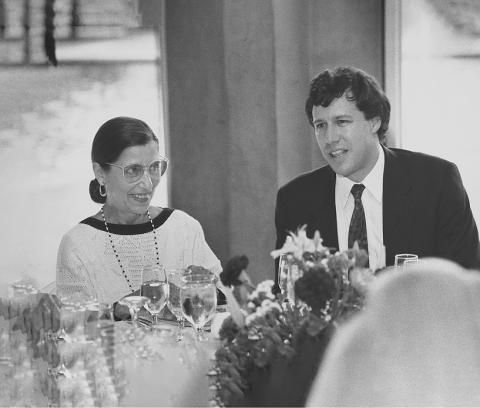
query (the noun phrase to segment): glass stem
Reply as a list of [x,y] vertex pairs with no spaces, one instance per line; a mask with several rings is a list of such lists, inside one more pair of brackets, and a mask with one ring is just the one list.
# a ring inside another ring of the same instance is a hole
[[130,312],[132,324],[132,326],[137,327],[138,327],[137,309],[132,307],[131,309],[130,307]]
[[178,329],[176,339],[177,341],[181,341],[183,338],[183,332],[185,319],[183,317],[179,317],[178,320]]
[[159,313],[152,313],[152,324],[151,329],[154,330],[159,330],[158,323],[158,319]]
[[197,340],[200,341],[204,341],[205,339],[204,335],[204,331],[203,327],[198,327],[197,329],[196,327]]

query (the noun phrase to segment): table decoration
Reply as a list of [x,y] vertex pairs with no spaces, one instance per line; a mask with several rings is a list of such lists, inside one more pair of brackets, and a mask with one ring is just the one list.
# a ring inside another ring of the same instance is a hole
[[[222,344],[216,351],[213,369],[208,373],[211,380],[212,404],[221,407],[225,406],[300,405],[304,403],[324,350],[337,322],[344,320],[362,308],[368,287],[374,278],[374,273],[365,267],[369,256],[355,244],[353,248],[343,252],[332,252],[330,248],[324,247],[318,230],[311,239],[306,235],[306,225],[289,234],[283,247],[270,253],[274,259],[284,254],[289,267],[296,273],[288,273],[279,279],[288,280],[288,285],[294,288],[294,299],[287,297],[287,293],[276,290],[277,286],[272,280],[262,282],[253,290],[249,290],[247,301],[237,300],[242,307],[242,321],[229,317],[225,319],[219,333]],[[239,269],[244,272],[245,260],[237,257],[221,275],[223,284],[228,286],[247,285],[239,279]]]

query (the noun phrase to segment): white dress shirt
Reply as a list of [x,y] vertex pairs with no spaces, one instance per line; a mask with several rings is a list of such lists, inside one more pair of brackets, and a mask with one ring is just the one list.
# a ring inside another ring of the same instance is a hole
[[[365,189],[361,198],[365,213],[367,233],[369,260],[370,269],[375,270],[385,267],[386,262],[385,257],[385,248],[383,242],[383,210],[382,206],[383,192],[383,179],[385,158],[383,148],[378,144],[379,155],[376,163],[368,175],[360,183],[364,185]],[[335,197],[335,202],[337,221],[337,232],[338,236],[339,250],[343,251],[348,249],[348,237],[349,227],[354,208],[354,199],[351,193],[351,188],[355,182],[343,176],[336,174]]]

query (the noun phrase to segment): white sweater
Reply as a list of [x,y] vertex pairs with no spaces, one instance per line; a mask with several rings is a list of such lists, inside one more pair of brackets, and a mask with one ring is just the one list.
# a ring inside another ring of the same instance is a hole
[[[113,303],[131,292],[114,253],[103,222],[91,217],[84,220],[66,233],[63,237],[58,250],[56,274],[57,295],[66,296],[79,292],[96,297],[101,303]],[[158,244],[160,263],[167,269],[184,268],[190,265],[202,266],[219,275],[221,269],[220,262],[206,242],[202,228],[199,222],[181,210],[165,209],[153,220]],[[140,289],[143,271],[150,270],[156,263],[156,255],[152,225],[148,222],[143,224],[130,225],[108,224],[114,245],[123,267],[134,290]]]

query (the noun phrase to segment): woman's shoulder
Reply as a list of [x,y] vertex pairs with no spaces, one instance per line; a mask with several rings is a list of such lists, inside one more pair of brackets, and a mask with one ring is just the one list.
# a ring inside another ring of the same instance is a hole
[[91,223],[94,223],[96,219],[92,216],[91,216],[82,220],[68,230],[64,235],[65,236],[74,236],[78,234],[85,234],[85,232],[90,231],[93,229],[89,228]]
[[94,241],[94,235],[99,231],[84,223],[83,220],[68,230],[62,237],[59,247],[60,250],[73,250],[73,248],[83,247]]
[[162,212],[159,216],[160,216],[167,211],[170,213],[168,219],[168,223],[171,225],[179,225],[188,226],[192,228],[196,228],[200,227],[200,222],[187,213],[183,211],[178,209],[168,208],[164,208]]

